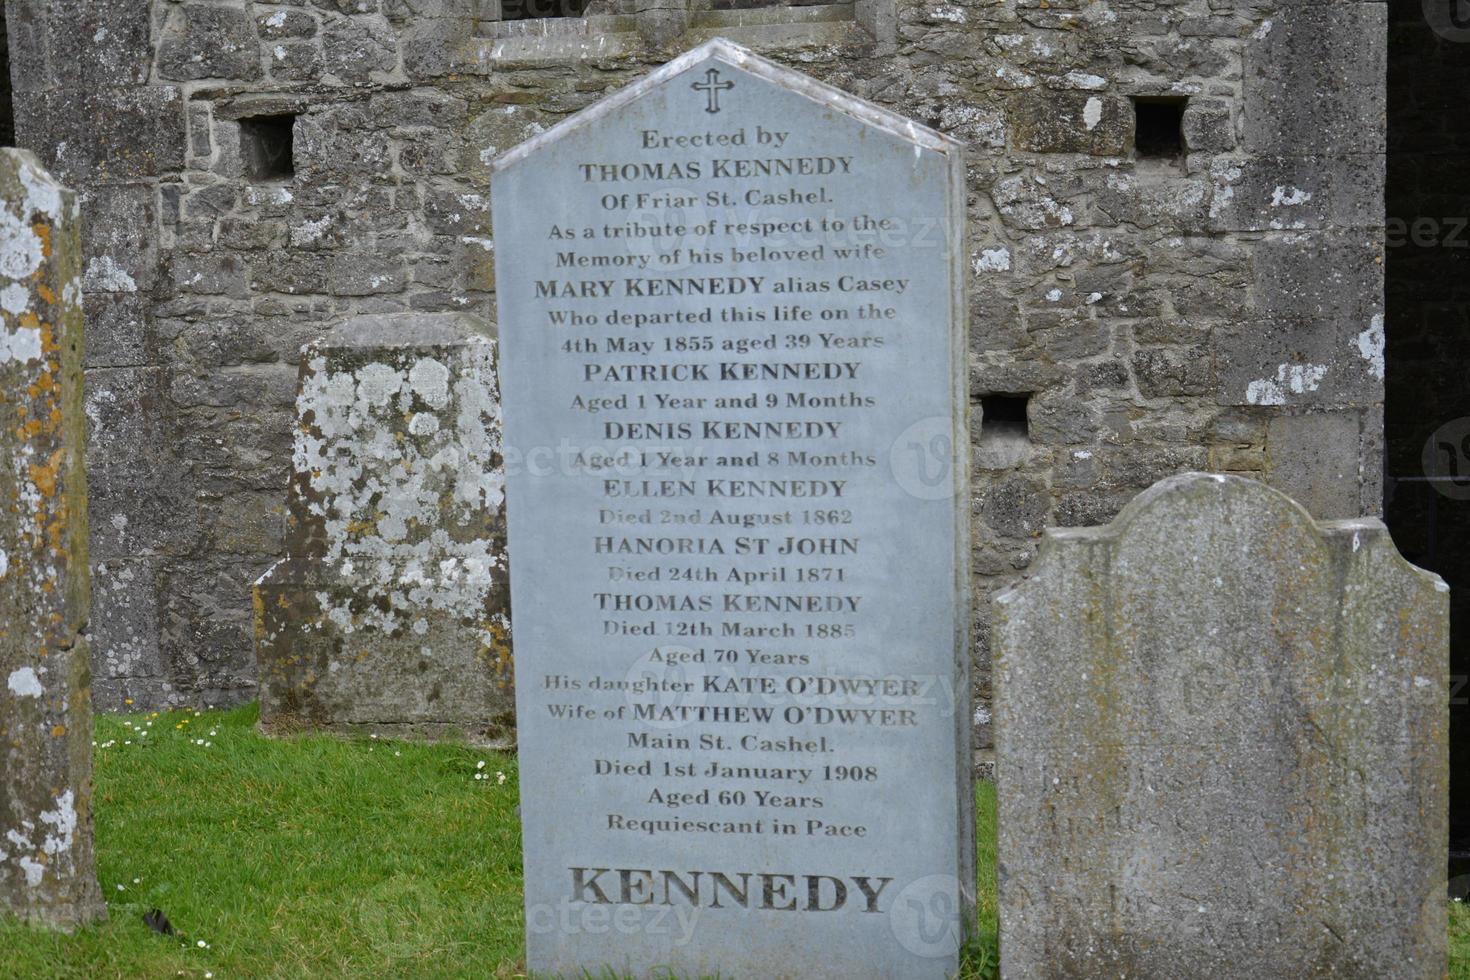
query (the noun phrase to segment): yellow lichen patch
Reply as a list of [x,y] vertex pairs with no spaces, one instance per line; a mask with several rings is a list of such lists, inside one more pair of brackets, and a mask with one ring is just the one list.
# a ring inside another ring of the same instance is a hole
[[513,680],[513,657],[510,642],[510,632],[500,620],[480,623],[483,630],[491,636],[490,642],[482,645],[481,654],[492,656],[495,669],[500,681],[500,685],[503,689]]
[[52,236],[52,229],[48,222],[35,222],[32,226],[33,231],[42,243],[42,256],[48,259],[53,255]]
[[265,610],[264,599],[260,588],[251,589],[254,632],[257,637],[261,636],[264,632]]
[[63,454],[63,450],[58,450],[50,456],[45,464],[31,464],[28,469],[31,481],[44,496],[54,496],[58,487],[60,461]]

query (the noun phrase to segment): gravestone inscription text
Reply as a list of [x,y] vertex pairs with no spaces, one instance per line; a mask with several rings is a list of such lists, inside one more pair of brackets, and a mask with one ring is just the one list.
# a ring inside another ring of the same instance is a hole
[[963,349],[959,262],[963,179],[955,143],[719,40],[695,50],[497,161],[493,198],[500,318],[526,867],[528,966],[551,974],[600,969],[759,976],[943,975],[953,968],[972,897],[966,650]]

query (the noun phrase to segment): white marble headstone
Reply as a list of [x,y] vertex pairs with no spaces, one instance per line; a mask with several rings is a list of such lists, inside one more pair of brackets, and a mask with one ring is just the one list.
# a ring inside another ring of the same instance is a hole
[[974,902],[973,829],[968,764],[966,404],[962,271],[963,170],[957,143],[719,39],[694,50],[498,159],[493,184],[527,900],[528,968],[551,974],[614,971],[763,977],[942,976],[953,970]]

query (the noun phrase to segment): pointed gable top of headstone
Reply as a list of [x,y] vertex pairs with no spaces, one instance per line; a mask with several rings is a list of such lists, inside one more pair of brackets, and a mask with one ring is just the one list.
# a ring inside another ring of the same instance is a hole
[[900,115],[758,55],[726,39],[714,38],[680,55],[639,80],[602,99],[541,134],[494,158],[491,171],[498,173],[514,167],[569,136],[620,111],[655,91],[666,88],[690,102],[684,111],[717,116],[725,100],[734,97],[743,79],[757,81],[789,91],[913,144],[917,152],[955,153],[963,148],[962,143]]

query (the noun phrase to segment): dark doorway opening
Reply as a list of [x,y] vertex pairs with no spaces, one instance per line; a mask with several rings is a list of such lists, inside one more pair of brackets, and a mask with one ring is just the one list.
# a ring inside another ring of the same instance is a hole
[[1439,573],[1451,587],[1451,876],[1470,874],[1470,672],[1470,341],[1470,133],[1470,3],[1463,0],[1390,0],[1389,37],[1386,276],[1385,517],[1400,550],[1411,562]]

